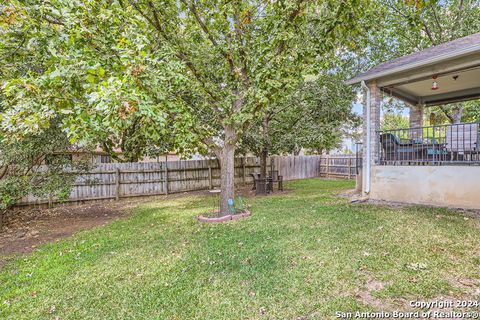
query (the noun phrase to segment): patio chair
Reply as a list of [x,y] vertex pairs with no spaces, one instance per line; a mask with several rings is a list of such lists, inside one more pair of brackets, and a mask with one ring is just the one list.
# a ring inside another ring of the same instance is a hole
[[252,190],[255,190],[255,195],[260,195],[269,193],[269,183],[270,179],[268,178],[261,178],[261,174],[259,173],[254,173],[249,175],[253,178],[253,183]]
[[283,191],[283,176],[282,176],[278,174],[278,170],[273,170],[275,171],[270,171],[269,174],[267,188],[269,192],[274,192],[274,183],[277,183],[278,187],[277,189],[280,191]]
[[270,177],[274,180],[278,180],[278,170],[272,170],[274,171],[269,171],[269,177]]
[[380,135],[380,141],[382,149],[382,156],[381,160],[386,161],[414,160],[416,158],[415,155],[416,148],[414,148],[413,143],[402,143],[400,139],[395,135],[391,133],[385,133]]
[[405,143],[401,141],[399,137],[391,133],[385,133],[380,136],[380,141],[382,148],[382,155],[381,160],[382,162],[391,161],[395,162],[399,161],[416,162],[427,162],[432,160],[434,156],[430,153],[437,155],[444,146],[435,142],[425,143],[420,139],[412,139]]
[[256,186],[257,184],[256,182],[259,178],[260,180],[260,173],[251,173],[250,176],[251,176],[253,181],[253,185],[251,190],[256,190]]
[[269,180],[265,178],[259,178],[255,180],[255,186],[256,184],[255,190],[255,194],[258,195],[264,195],[269,193]]
[[447,126],[446,139],[446,149],[450,154],[450,159],[460,161],[464,160],[465,156],[469,154],[469,155],[473,156],[474,154],[478,155],[479,151],[480,138],[479,131],[479,123],[469,123],[467,124],[458,124]]

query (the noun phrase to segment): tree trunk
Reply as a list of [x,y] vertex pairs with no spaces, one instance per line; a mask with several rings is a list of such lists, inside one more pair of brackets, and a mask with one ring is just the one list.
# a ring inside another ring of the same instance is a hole
[[262,149],[260,153],[260,174],[261,178],[266,178],[267,176],[267,169],[268,163],[267,165],[268,151],[268,141],[269,135],[268,137],[269,132],[268,131],[269,121],[268,116],[265,116],[262,123],[263,145]]
[[268,150],[265,146],[260,153],[260,174],[261,178],[266,178],[267,174],[267,166]]
[[0,230],[3,226],[4,217],[7,211],[5,208],[4,210],[0,210]]
[[219,153],[220,164],[221,168],[221,192],[220,211],[219,215],[222,216],[230,214],[229,207],[228,203],[229,199],[234,199],[234,171],[235,149],[236,137],[235,128],[231,125],[227,125],[225,128],[225,137],[224,144]]
[[453,124],[457,124],[461,123],[461,119],[463,114],[464,107],[461,105],[454,109],[452,117],[453,119]]

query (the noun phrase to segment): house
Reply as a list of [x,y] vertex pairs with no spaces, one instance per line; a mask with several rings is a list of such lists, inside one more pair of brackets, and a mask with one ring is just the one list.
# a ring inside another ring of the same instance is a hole
[[[479,123],[465,123],[425,126],[423,122],[424,108],[480,98],[480,33],[472,35],[404,56],[381,64],[349,80],[346,84],[361,84],[365,94],[363,134],[363,171],[362,191],[365,196],[371,199],[480,209],[480,142]],[[409,114],[410,129],[384,130],[380,127],[380,107],[383,95],[393,96],[407,103],[410,109]]]
[[[71,150],[67,152],[55,153],[58,155],[64,156],[68,156],[70,160],[77,161],[86,161],[90,164],[93,165],[118,162],[108,153],[102,150],[102,148],[98,147],[93,151],[85,150],[72,146]],[[170,152],[167,154],[161,155],[157,157],[152,157],[146,156],[141,158],[136,162],[155,162],[176,161],[183,160],[180,154],[174,152]],[[119,148],[115,148],[113,151],[120,157],[123,151]],[[189,158],[196,159],[204,159],[199,155],[194,155]]]

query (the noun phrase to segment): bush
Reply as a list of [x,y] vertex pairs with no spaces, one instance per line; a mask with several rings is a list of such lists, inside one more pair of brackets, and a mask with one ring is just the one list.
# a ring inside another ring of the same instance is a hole
[[48,197],[59,200],[68,198],[73,183],[78,173],[88,169],[87,162],[83,159],[73,161],[71,155],[72,147],[65,133],[57,126],[53,125],[48,129],[38,134],[18,139],[8,139],[5,135],[1,135],[0,144],[0,221],[5,212],[21,199],[29,194],[43,198]]

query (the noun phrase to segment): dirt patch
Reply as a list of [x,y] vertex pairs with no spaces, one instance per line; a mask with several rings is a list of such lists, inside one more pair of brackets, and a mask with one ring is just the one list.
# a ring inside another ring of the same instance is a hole
[[461,290],[464,294],[463,298],[472,300],[476,300],[480,299],[480,279],[463,278],[457,277],[449,277],[448,279],[451,285],[456,288]]
[[67,204],[50,209],[18,209],[9,211],[4,218],[2,227],[0,227],[0,267],[9,256],[18,253],[27,253],[32,251],[40,245],[70,236],[79,231],[90,229],[96,226],[103,225],[113,220],[126,216],[130,209],[147,202],[169,200],[187,196],[198,195],[204,195],[206,191],[200,191],[196,192],[188,192],[178,193],[166,196],[135,197],[123,199],[119,201],[113,201],[105,200],[97,202],[91,202],[81,205]]
[[355,204],[364,203],[368,201],[368,198],[364,197],[361,192],[360,192],[355,189],[351,189],[349,190],[345,190],[337,194],[337,197],[341,198],[345,198],[348,199],[351,204]]
[[[383,311],[390,312],[394,311],[409,312],[414,312],[422,309],[426,311],[439,311],[444,312],[461,311],[466,312],[474,310],[472,307],[457,307],[462,305],[456,303],[460,301],[478,301],[480,294],[480,280],[476,279],[456,278],[449,279],[453,287],[460,288],[463,293],[457,296],[450,295],[438,296],[429,299],[413,298],[409,299],[403,298],[394,298],[380,299],[374,296],[374,292],[383,290],[387,284],[377,280],[367,273],[361,272],[365,280],[363,285],[355,292],[355,297],[363,304],[371,306],[376,311]],[[409,301],[417,301],[420,305],[411,305]],[[449,318],[443,318],[448,320]]]
[[362,197],[362,195],[358,193],[353,190],[347,190],[349,191],[337,194],[338,197],[350,199],[350,203],[355,204],[370,204],[389,207],[390,208],[404,208],[421,207],[442,209],[446,209],[463,214],[464,216],[473,218],[480,219],[480,210],[474,209],[469,209],[453,207],[449,207],[430,205],[408,203],[392,201],[382,200],[370,199],[366,197]]
[[4,263],[7,257],[13,254],[20,253],[27,253],[32,251],[39,245],[50,242],[70,236],[79,231],[90,229],[96,226],[105,224],[113,220],[125,215],[125,210],[117,205],[113,205],[110,203],[97,203],[89,205],[73,206],[56,208],[44,210],[35,209],[19,210],[10,212],[4,220],[4,224],[0,230],[0,266]]
[[31,252],[40,245],[51,242],[71,236],[77,232],[90,229],[94,227],[106,224],[116,219],[127,216],[131,209],[143,203],[171,199],[205,193],[199,192],[192,192],[190,193],[179,193],[167,196],[139,197],[122,199],[119,201],[110,201],[106,200],[98,202],[88,202],[87,204],[79,205],[68,204],[50,209],[18,209],[9,211],[4,218],[2,227],[0,229],[0,268],[13,254],[22,254]]
[[375,291],[379,291],[385,288],[385,284],[384,283],[375,279],[368,275],[366,277],[366,282],[363,287],[356,292],[356,296],[358,300],[362,303],[370,306],[377,311],[389,311],[394,309],[392,304],[388,302],[375,297],[371,294]]
[[222,216],[216,216],[212,217],[207,215],[201,215],[197,217],[198,221],[208,223],[216,223],[233,221],[249,217],[251,215],[250,211],[246,210],[245,212]]
[[414,204],[399,202],[380,200],[369,199],[363,202],[370,204],[385,206],[392,208],[403,208],[420,207],[440,209],[446,209],[464,215],[464,216],[476,219],[480,219],[480,210],[474,209],[469,209],[453,207],[449,207],[430,205],[418,204]]
[[341,192],[337,193],[337,196],[343,198],[348,198],[355,199],[359,197],[361,197],[361,192],[360,192],[355,189],[348,189],[346,190],[342,190]]

